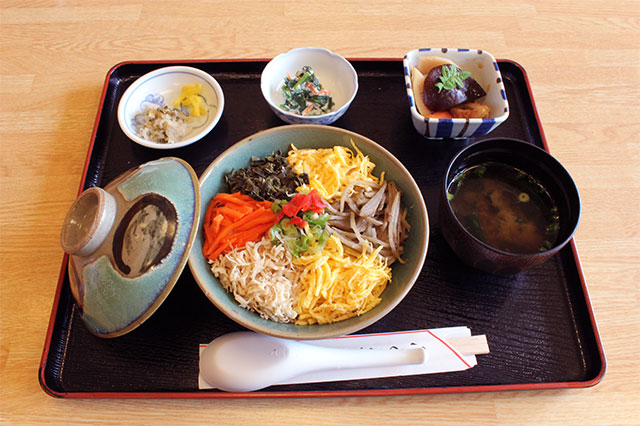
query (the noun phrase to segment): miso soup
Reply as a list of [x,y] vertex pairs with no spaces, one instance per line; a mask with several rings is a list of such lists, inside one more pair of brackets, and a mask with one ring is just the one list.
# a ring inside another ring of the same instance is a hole
[[466,229],[477,238],[496,249],[517,254],[529,254],[544,251],[553,247],[558,237],[559,225],[558,209],[548,192],[539,181],[521,170],[499,163],[485,163],[468,168],[457,174],[449,186],[447,195],[454,213]]

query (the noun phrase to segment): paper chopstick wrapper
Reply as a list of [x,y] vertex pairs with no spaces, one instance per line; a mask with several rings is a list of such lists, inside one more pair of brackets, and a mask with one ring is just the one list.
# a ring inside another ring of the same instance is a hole
[[[311,345],[335,348],[370,350],[398,350],[419,347],[425,348],[429,359],[422,364],[384,367],[330,370],[318,371],[301,375],[277,384],[288,384],[311,383],[366,379],[386,377],[417,375],[461,371],[474,367],[477,363],[476,354],[488,353],[489,349],[484,335],[471,336],[471,330],[467,327],[449,327],[443,328],[359,335],[351,335],[328,339],[312,341],[303,341],[303,343]],[[199,389],[214,389],[199,374],[198,379]],[[199,349],[201,354],[208,344],[200,344]]]

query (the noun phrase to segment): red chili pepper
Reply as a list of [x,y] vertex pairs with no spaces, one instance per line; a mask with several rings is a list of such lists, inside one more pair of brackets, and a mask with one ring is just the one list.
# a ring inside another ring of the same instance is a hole
[[324,208],[328,207],[328,204],[323,201],[318,192],[314,189],[308,194],[312,201],[312,204],[314,208],[312,210],[317,213],[321,213]]
[[313,200],[309,193],[300,198],[300,203],[299,203],[301,211],[307,211],[311,209],[312,208]]
[[297,216],[295,216],[291,218],[291,220],[286,224],[289,225],[293,224],[301,228],[304,228],[307,224],[307,222],[303,219]]
[[292,217],[296,215],[301,209],[301,198],[305,196],[305,194],[298,193],[286,204],[282,208],[282,210],[287,216]]
[[300,212],[311,211],[321,214],[328,204],[324,202],[316,190],[315,189],[306,194],[299,193],[294,196],[287,204],[283,205],[281,210],[276,217],[276,222],[278,222],[286,215],[292,219],[287,224],[294,224],[300,227],[306,226],[307,222],[296,215]]

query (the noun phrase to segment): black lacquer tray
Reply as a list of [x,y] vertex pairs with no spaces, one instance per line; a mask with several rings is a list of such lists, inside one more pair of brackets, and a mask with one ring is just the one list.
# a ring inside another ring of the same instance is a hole
[[[479,356],[478,366],[462,372],[310,384],[274,386],[255,393],[237,394],[198,389],[198,345],[242,328],[219,312],[200,290],[187,267],[169,297],[148,321],[127,335],[110,340],[93,336],[83,325],[70,290],[64,257],[39,372],[40,383],[46,392],[57,397],[196,398],[255,397],[289,397],[414,394],[497,390],[584,387],[599,383],[605,371],[605,359],[574,242],[543,265],[512,277],[492,276],[462,265],[441,236],[438,214],[439,189],[447,163],[458,150],[482,138],[434,141],[424,139],[412,126],[401,60],[355,60],[351,60],[359,76],[360,89],[348,112],[334,124],[373,139],[394,153],[413,175],[423,193],[429,212],[431,234],[427,257],[422,272],[410,293],[389,315],[361,332],[368,333],[468,325],[474,334],[487,334],[491,354]],[[145,162],[169,155],[187,160],[200,175],[223,150],[241,139],[263,129],[284,125],[269,109],[260,92],[259,80],[266,61],[188,61],[180,62],[131,62],[117,65],[108,73],[87,159],[82,187],[104,186],[126,170]],[[223,87],[226,103],[221,121],[205,139],[184,148],[169,151],[148,149],[131,142],[118,127],[116,112],[121,94],[136,78],[156,68],[170,65],[191,65],[212,74]],[[519,138],[548,150],[525,71],[513,61],[499,61],[510,106],[510,118],[487,137],[503,136]]]

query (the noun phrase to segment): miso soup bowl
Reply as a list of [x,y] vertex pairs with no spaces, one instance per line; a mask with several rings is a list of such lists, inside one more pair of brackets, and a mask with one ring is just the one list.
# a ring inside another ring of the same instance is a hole
[[[581,207],[580,197],[575,183],[565,168],[552,156],[544,150],[524,141],[506,138],[495,138],[481,141],[468,146],[455,155],[447,168],[441,189],[440,219],[443,235],[452,249],[463,262],[477,269],[494,274],[503,275],[516,274],[541,264],[561,250],[571,239],[579,222]],[[454,212],[447,196],[448,187],[459,173],[470,167],[487,162],[501,163],[519,169],[535,178],[543,185],[556,204],[560,220],[559,233],[555,243],[550,249],[532,254],[519,254],[503,251],[493,247],[477,238],[465,228]]]

